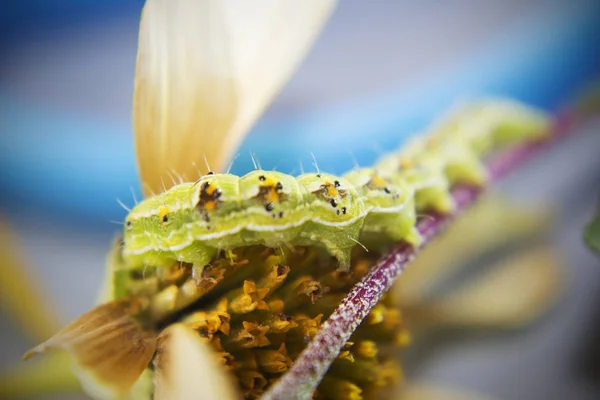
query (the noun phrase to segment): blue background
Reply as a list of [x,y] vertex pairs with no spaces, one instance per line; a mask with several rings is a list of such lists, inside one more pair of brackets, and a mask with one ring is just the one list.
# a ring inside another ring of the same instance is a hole
[[[242,146],[232,171],[241,175],[251,169],[250,151],[256,155],[263,167],[298,173],[300,162],[306,169],[311,167],[310,152],[314,153],[321,169],[338,174],[352,167],[353,157],[362,165],[369,165],[377,155],[376,149],[389,150],[423,127],[455,101],[480,94],[494,94],[511,96],[548,109],[555,109],[583,84],[597,75],[600,61],[600,2],[547,2],[551,7],[530,6],[530,10],[518,12],[488,31],[470,51],[462,50],[441,68],[429,68],[410,83],[392,81],[376,90],[354,93],[311,107],[275,107],[257,125]],[[108,220],[122,220],[124,212],[116,206],[115,197],[131,203],[131,189],[138,190],[129,113],[131,104],[121,99],[118,119],[95,111],[57,107],[61,97],[69,97],[68,90],[61,94],[59,81],[42,96],[21,91],[13,70],[0,81],[0,117],[2,132],[0,138],[0,183],[2,203],[36,208],[48,212],[72,215],[89,223],[99,224]],[[88,96],[94,96],[94,74],[118,73],[128,90],[113,93],[123,99],[132,86],[135,57],[135,31],[142,2],[75,2],[13,1],[13,15],[5,9],[3,13],[4,51],[8,58],[20,40],[52,46],[60,56],[61,39],[69,47],[69,37],[92,27],[127,31],[121,35],[125,43],[114,42],[114,54],[120,54],[118,48],[126,47],[130,51],[117,62],[127,67],[117,71],[99,69],[90,72],[86,86],[92,86]],[[335,19],[351,16],[352,9],[345,13],[346,2],[334,17],[314,51],[318,58],[322,45],[334,48],[342,36],[329,38],[352,22]],[[403,48],[393,49],[395,37],[389,34],[378,53],[368,54],[380,63],[395,63],[402,67]],[[433,50],[444,47],[444,29],[455,29],[441,25],[430,39]],[[408,2],[400,5],[381,4],[398,14],[418,8]],[[327,62],[329,70],[351,76],[346,64],[331,65],[332,59],[320,60],[315,62]],[[37,57],[31,49],[26,62],[44,63],[44,52]],[[45,71],[43,66],[29,72],[53,79],[53,72]],[[412,34],[398,26],[392,33],[399,37]],[[337,88],[324,85],[313,97]],[[409,52],[403,63],[416,69]],[[60,60],[55,60],[51,68],[60,69]],[[108,64],[113,56],[109,51],[104,61]],[[375,69],[370,78],[380,80]],[[29,78],[16,72],[18,80]],[[471,15],[477,19],[477,6]],[[306,79],[300,68],[300,79]],[[112,98],[107,95],[105,107]]]

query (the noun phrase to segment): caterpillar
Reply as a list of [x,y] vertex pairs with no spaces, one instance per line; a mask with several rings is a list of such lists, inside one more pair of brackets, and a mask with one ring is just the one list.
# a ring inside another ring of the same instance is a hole
[[133,269],[149,266],[169,267],[178,262],[190,263],[201,271],[219,251],[254,245],[278,248],[285,246],[313,246],[321,249],[337,259],[340,269],[347,270],[350,265],[351,251],[358,243],[369,248],[386,241],[405,241],[417,247],[422,239],[416,229],[417,215],[425,211],[448,213],[454,209],[450,188],[457,184],[484,185],[487,178],[483,160],[491,152],[504,146],[527,140],[542,139],[549,129],[550,117],[541,111],[510,100],[488,99],[458,108],[403,147],[379,159],[372,168],[356,168],[340,177],[322,172],[305,173],[297,177],[275,171],[255,170],[241,177],[226,173],[208,173],[195,182],[183,183],[138,203],[125,219],[123,257],[126,268]]

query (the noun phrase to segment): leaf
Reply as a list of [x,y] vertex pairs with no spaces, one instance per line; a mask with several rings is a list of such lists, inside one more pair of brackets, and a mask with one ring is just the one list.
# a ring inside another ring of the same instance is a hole
[[595,217],[589,222],[585,229],[585,233],[584,234],[585,240],[589,247],[599,255],[600,255],[600,209]]
[[222,172],[241,141],[255,122],[289,78],[309,48],[333,8],[334,0],[283,1],[271,0],[252,2],[241,0],[220,1],[148,0],[143,10],[140,28],[133,111],[134,129],[139,172],[145,194],[161,192],[174,184],[177,176],[187,180],[195,179],[204,158],[214,171]]

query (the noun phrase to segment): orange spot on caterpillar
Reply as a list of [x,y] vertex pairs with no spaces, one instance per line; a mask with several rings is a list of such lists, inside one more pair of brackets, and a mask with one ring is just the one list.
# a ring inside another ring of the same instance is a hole
[[370,182],[369,183],[370,186],[379,188],[383,188],[387,186],[388,184],[384,179],[377,175],[373,175]]
[[203,207],[207,211],[213,210],[218,206],[221,195],[221,191],[217,185],[213,185],[209,182],[204,182],[201,187],[200,193],[199,200],[197,207]]
[[262,199],[266,206],[271,205],[279,203],[285,199],[283,194],[279,191],[283,190],[283,186],[280,182],[273,178],[265,175],[260,175],[259,180],[261,183],[259,187],[259,195]]
[[280,201],[280,197],[276,190],[271,188],[267,193],[264,199],[270,203],[279,203]]
[[170,213],[170,209],[167,207],[164,206],[160,208],[158,213],[159,219],[163,222],[168,222],[168,214]]
[[402,168],[409,168],[413,166],[413,161],[408,158],[404,157],[400,160],[400,164]]
[[326,182],[324,185],[326,189],[326,195],[329,197],[337,197],[338,195],[338,190],[337,190],[335,185],[330,182]]
[[213,196],[218,187],[210,185],[205,189],[205,193],[210,196]]

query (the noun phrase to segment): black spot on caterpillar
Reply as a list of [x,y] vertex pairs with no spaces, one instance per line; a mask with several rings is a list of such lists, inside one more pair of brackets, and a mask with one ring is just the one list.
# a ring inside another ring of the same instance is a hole
[[350,251],[359,242],[367,242],[382,235],[394,241],[406,241],[416,246],[421,239],[415,228],[417,211],[429,210],[446,213],[454,208],[449,187],[462,182],[481,186],[487,179],[482,157],[501,146],[542,137],[546,134],[550,121],[545,114],[515,102],[492,100],[480,102],[465,108],[434,126],[428,136],[415,139],[397,151],[380,159],[373,168],[355,169],[341,177],[323,173],[308,173],[295,177],[278,172],[258,170],[241,177],[228,174],[209,173],[194,183],[183,183],[166,192],[143,201],[130,212],[125,225],[123,257],[129,268],[141,268],[147,265],[170,266],[175,261],[184,261],[200,266],[205,266],[218,251],[253,245],[276,247],[286,244],[321,247],[339,260],[340,268],[345,269],[350,265]]

